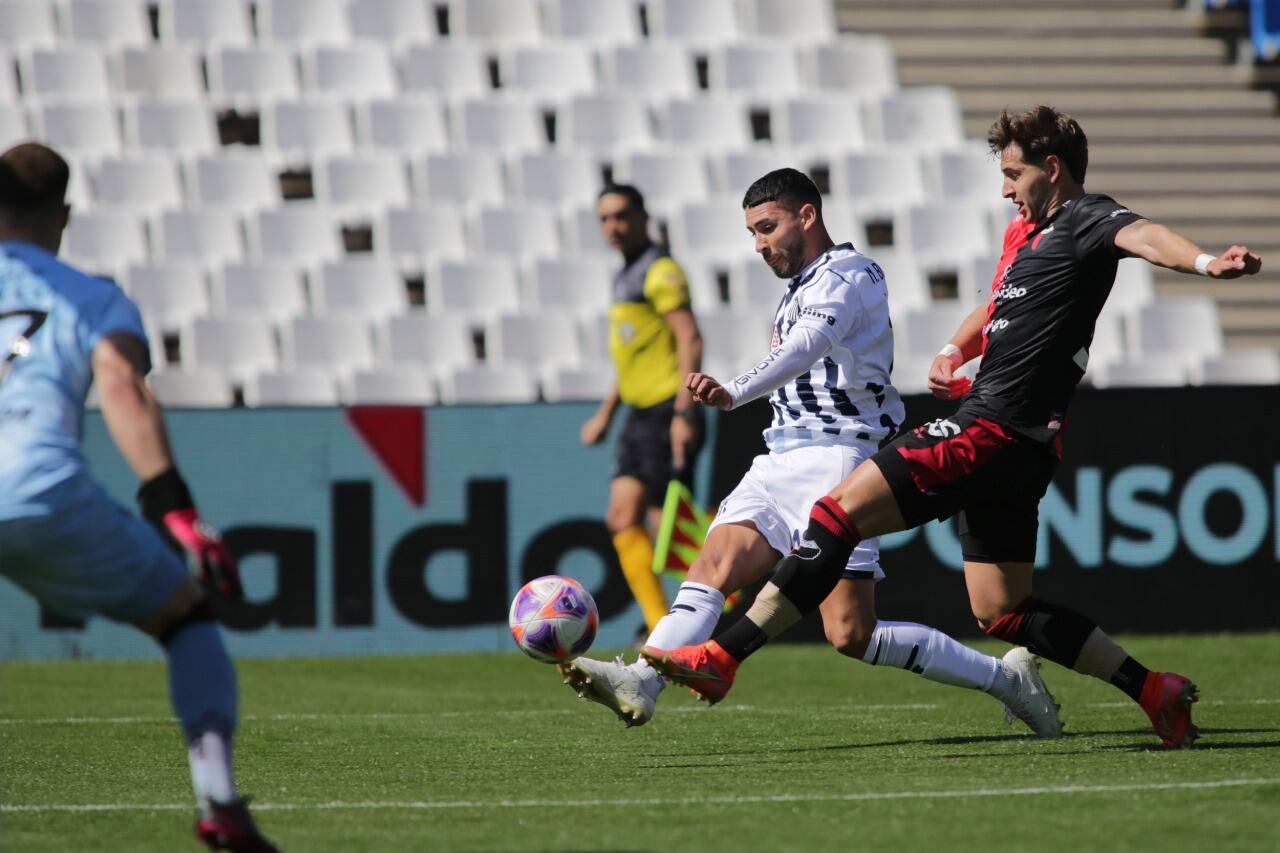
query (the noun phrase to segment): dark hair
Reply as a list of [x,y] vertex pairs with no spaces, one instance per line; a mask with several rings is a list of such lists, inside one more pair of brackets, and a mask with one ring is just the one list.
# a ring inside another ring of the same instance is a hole
[[1021,149],[1025,162],[1041,167],[1050,154],[1059,157],[1074,180],[1083,184],[1088,163],[1088,147],[1086,135],[1077,121],[1072,117],[1051,107],[1042,105],[1015,115],[1006,110],[1002,111],[989,130],[987,140],[991,151],[998,156],[1010,145],[1016,143]]
[[33,212],[59,206],[63,203],[70,176],[69,166],[63,158],[50,148],[39,143],[30,142],[17,145],[0,154],[0,208],[15,213]]
[[749,187],[744,196],[742,206],[746,209],[770,202],[774,202],[793,212],[797,211],[805,204],[812,204],[816,211],[821,215],[822,205],[821,195],[813,181],[805,174],[793,168],[782,168],[770,172],[758,179]]
[[601,190],[597,197],[599,199],[612,194],[620,195],[627,199],[629,205],[642,214],[647,212],[643,195],[635,186],[627,184],[610,183]]

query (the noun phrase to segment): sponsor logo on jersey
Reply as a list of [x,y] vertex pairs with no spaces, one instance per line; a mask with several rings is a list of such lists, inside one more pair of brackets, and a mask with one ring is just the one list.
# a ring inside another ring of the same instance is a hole
[[985,336],[993,332],[1002,330],[1008,327],[1009,323],[1009,320],[1002,318],[987,323],[983,328],[982,333]]
[[927,433],[933,437],[942,438],[951,438],[959,435],[962,431],[959,425],[948,419],[937,419],[927,424],[925,428]]
[[836,321],[834,317],[830,315],[811,308],[803,308],[800,312],[801,315],[815,318],[824,321],[829,325],[833,326]]
[[1129,209],[1125,208],[1121,208],[1114,211],[1109,214],[1109,218],[1114,218],[1117,216],[1124,214],[1130,214],[1133,212]]
[[1026,296],[1027,292],[1026,287],[1016,287],[1004,285],[994,293],[994,298],[998,300],[1003,299],[1016,299]]

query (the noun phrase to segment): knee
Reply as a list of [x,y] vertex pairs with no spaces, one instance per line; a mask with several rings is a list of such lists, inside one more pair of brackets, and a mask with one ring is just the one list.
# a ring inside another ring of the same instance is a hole
[[849,657],[861,660],[867,651],[875,625],[874,621],[869,624],[864,620],[855,619],[825,628],[827,640],[839,653]]
[[1004,617],[1016,608],[1016,603],[1000,599],[973,604],[971,609],[979,627],[986,632]]

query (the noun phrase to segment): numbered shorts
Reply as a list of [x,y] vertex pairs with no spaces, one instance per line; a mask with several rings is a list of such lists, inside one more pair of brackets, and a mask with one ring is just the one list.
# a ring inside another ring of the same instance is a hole
[[172,551],[150,525],[120,506],[87,476],[76,476],[23,505],[21,517],[0,520],[0,573],[27,591],[47,607],[69,618],[84,618],[98,613],[113,620],[132,623],[155,612],[173,595],[189,573],[182,559]]
[[[629,409],[618,440],[616,460],[612,474],[614,478],[628,476],[639,480],[644,484],[648,506],[660,509],[663,505],[669,482],[675,478],[688,486],[692,486],[692,476],[701,440],[694,447],[683,469],[678,471],[673,468],[670,437],[671,423],[674,416],[675,398],[670,399],[651,407]],[[702,413],[700,408],[695,407],[696,416],[702,425]],[[699,434],[705,434],[704,426]]]
[[[876,452],[877,443],[866,441],[848,445],[804,446],[782,453],[771,453],[755,457],[750,469],[730,495],[722,501],[710,530],[724,523],[751,521],[773,549],[784,555],[790,552],[808,526],[810,513],[815,502],[830,492],[856,467]],[[881,579],[885,576],[879,564],[879,538],[862,541],[849,558],[843,577]]]
[[964,560],[975,562],[1031,562],[1035,560],[1038,522],[1038,505],[1047,490],[1058,460],[1048,446],[1019,434],[1008,427],[961,411],[948,418],[935,420],[901,436],[872,457],[887,479],[908,529],[959,513],[958,530]]

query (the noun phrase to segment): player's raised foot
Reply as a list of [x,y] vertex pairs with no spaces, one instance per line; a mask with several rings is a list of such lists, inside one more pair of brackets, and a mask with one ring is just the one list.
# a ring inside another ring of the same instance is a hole
[[195,827],[196,837],[212,850],[225,850],[237,853],[280,853],[279,849],[261,834],[249,813],[246,799],[239,798],[224,804],[211,802],[207,814],[203,813],[198,817]]
[[1024,647],[1015,647],[1003,656],[1002,663],[1014,682],[1014,693],[1005,700],[1006,722],[1011,723],[1013,718],[1019,719],[1026,724],[1038,738],[1055,738],[1061,736],[1063,727],[1059,714],[1059,707],[1040,676],[1038,659]]
[[1198,736],[1198,729],[1191,721],[1191,705],[1199,699],[1198,687],[1190,680],[1178,674],[1152,671],[1148,674],[1140,695],[1140,705],[1147,714],[1165,749],[1177,749],[1191,746]]
[[642,726],[652,717],[658,695],[663,687],[661,679],[653,677],[646,678],[640,673],[625,664],[619,655],[614,662],[600,661],[583,657],[559,666],[565,683],[570,685],[580,697],[601,704],[613,711],[627,727]]
[[661,674],[670,680],[688,687],[698,698],[713,705],[724,699],[732,685],[739,663],[712,640],[698,645],[681,647],[673,650],[665,650],[647,645],[641,652],[641,656]]

